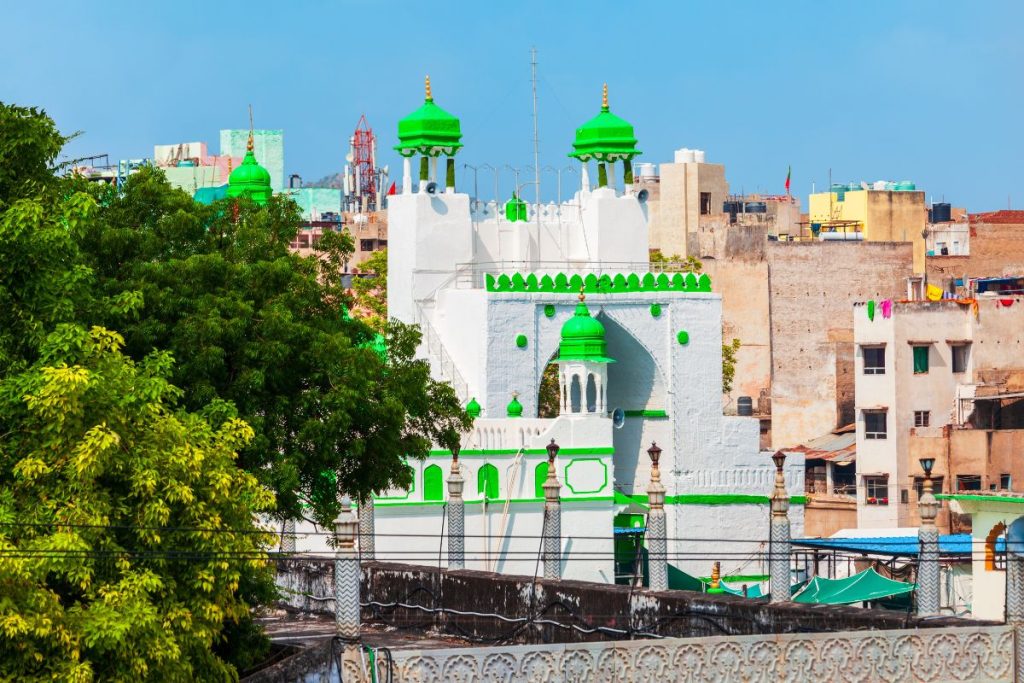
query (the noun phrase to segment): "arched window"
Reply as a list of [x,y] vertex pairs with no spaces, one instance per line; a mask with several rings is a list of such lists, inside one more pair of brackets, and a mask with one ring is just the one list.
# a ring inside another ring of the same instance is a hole
[[586,396],[586,412],[593,413],[597,411],[597,394],[595,378],[592,373],[588,373],[587,377]]
[[1006,526],[1004,522],[999,522],[991,529],[986,538],[984,547],[985,561],[985,569],[988,571],[994,571],[998,569],[1005,569],[1005,565],[1001,566],[997,566],[996,559],[996,543],[998,538],[1004,533]]
[[544,498],[544,492],[543,485],[547,478],[548,472],[548,463],[545,460],[536,466],[534,471],[535,481],[535,498]]
[[424,469],[423,476],[423,495],[424,501],[438,501],[443,500],[444,496],[443,471],[438,465],[430,465]]
[[580,413],[582,409],[581,407],[582,399],[582,389],[580,383],[580,375],[572,374],[569,392],[570,413]]
[[478,469],[477,478],[477,493],[488,500],[496,500],[499,496],[499,477],[497,468],[493,464],[486,463]]

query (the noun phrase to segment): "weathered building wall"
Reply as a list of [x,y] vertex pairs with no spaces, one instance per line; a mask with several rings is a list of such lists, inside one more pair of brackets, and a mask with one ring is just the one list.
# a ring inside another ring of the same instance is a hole
[[772,385],[772,445],[777,448],[799,444],[832,430],[852,412],[848,380],[853,322],[853,302],[866,300],[903,299],[906,291],[906,279],[913,273],[913,253],[911,243],[861,242],[769,242],[767,250],[771,323]]
[[972,217],[970,225],[970,254],[966,256],[935,256],[927,258],[927,272],[929,281],[943,286],[950,278],[973,277],[993,277],[1024,274],[1024,211],[999,211],[976,218]]

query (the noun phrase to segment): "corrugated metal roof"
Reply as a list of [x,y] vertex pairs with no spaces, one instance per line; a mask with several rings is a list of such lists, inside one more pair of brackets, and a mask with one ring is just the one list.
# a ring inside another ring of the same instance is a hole
[[800,452],[804,454],[806,459],[821,459],[834,461],[839,460],[854,460],[856,452],[856,433],[844,428],[812,439],[800,446],[786,450],[792,452]]
[[[887,556],[899,556],[916,557],[919,551],[919,541],[917,536],[888,536],[884,537],[860,537],[797,539],[792,542],[794,546]],[[969,533],[939,535],[939,554],[947,556],[970,556],[975,542]],[[996,544],[996,552],[1005,552],[1005,540],[999,537]]]

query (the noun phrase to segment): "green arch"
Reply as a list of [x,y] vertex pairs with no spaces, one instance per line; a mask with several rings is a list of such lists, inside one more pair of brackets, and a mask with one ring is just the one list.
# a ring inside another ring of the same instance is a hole
[[480,467],[477,473],[477,493],[488,500],[497,500],[499,496],[499,476],[497,468],[492,464],[486,463]]
[[430,465],[424,469],[423,476],[423,495],[424,501],[438,501],[443,500],[444,495],[443,472],[440,466],[436,465]]
[[535,467],[534,472],[535,482],[534,480],[535,498],[544,498],[544,492],[543,485],[547,478],[548,470],[548,463],[543,461]]

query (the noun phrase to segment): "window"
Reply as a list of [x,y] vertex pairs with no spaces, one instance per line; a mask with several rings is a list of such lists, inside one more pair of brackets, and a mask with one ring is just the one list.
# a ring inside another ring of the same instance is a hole
[[538,464],[535,468],[535,498],[539,498],[543,499],[545,496],[543,485],[547,479],[548,469],[548,463],[545,461]]
[[[916,493],[917,500],[919,500],[923,494],[924,481],[924,477],[914,477],[914,489]],[[933,494],[937,494],[942,493],[944,480],[943,477],[932,477],[932,488]]]
[[499,496],[499,491],[498,470],[494,465],[487,463],[482,466],[478,471],[477,476],[477,493],[488,500],[497,500]]
[[360,251],[366,252],[373,251],[374,247],[373,239],[360,239]]
[[925,345],[913,346],[913,356],[914,374],[924,374],[928,373],[929,367],[929,346]]
[[705,192],[700,192],[700,211],[701,215],[707,215],[711,214],[711,193]]
[[885,374],[885,346],[876,346],[874,347],[862,347],[862,352],[864,360],[864,369],[863,373],[866,375],[873,374]]
[[438,501],[443,500],[443,493],[444,489],[442,468],[437,465],[430,465],[424,469],[423,478],[423,491],[424,501]]
[[864,478],[866,501],[867,505],[888,505],[888,476],[865,476]]
[[1012,483],[1011,474],[1005,473],[1000,475],[1000,489],[1006,491],[1012,490]]
[[982,488],[980,475],[958,475],[956,478],[956,491],[980,491]]
[[930,422],[930,411],[914,411],[914,427],[928,427]]
[[952,373],[966,373],[968,357],[969,345],[963,344],[952,346]]
[[887,434],[886,420],[887,416],[885,411],[879,410],[867,411],[863,411],[865,435],[865,439],[887,439]]

